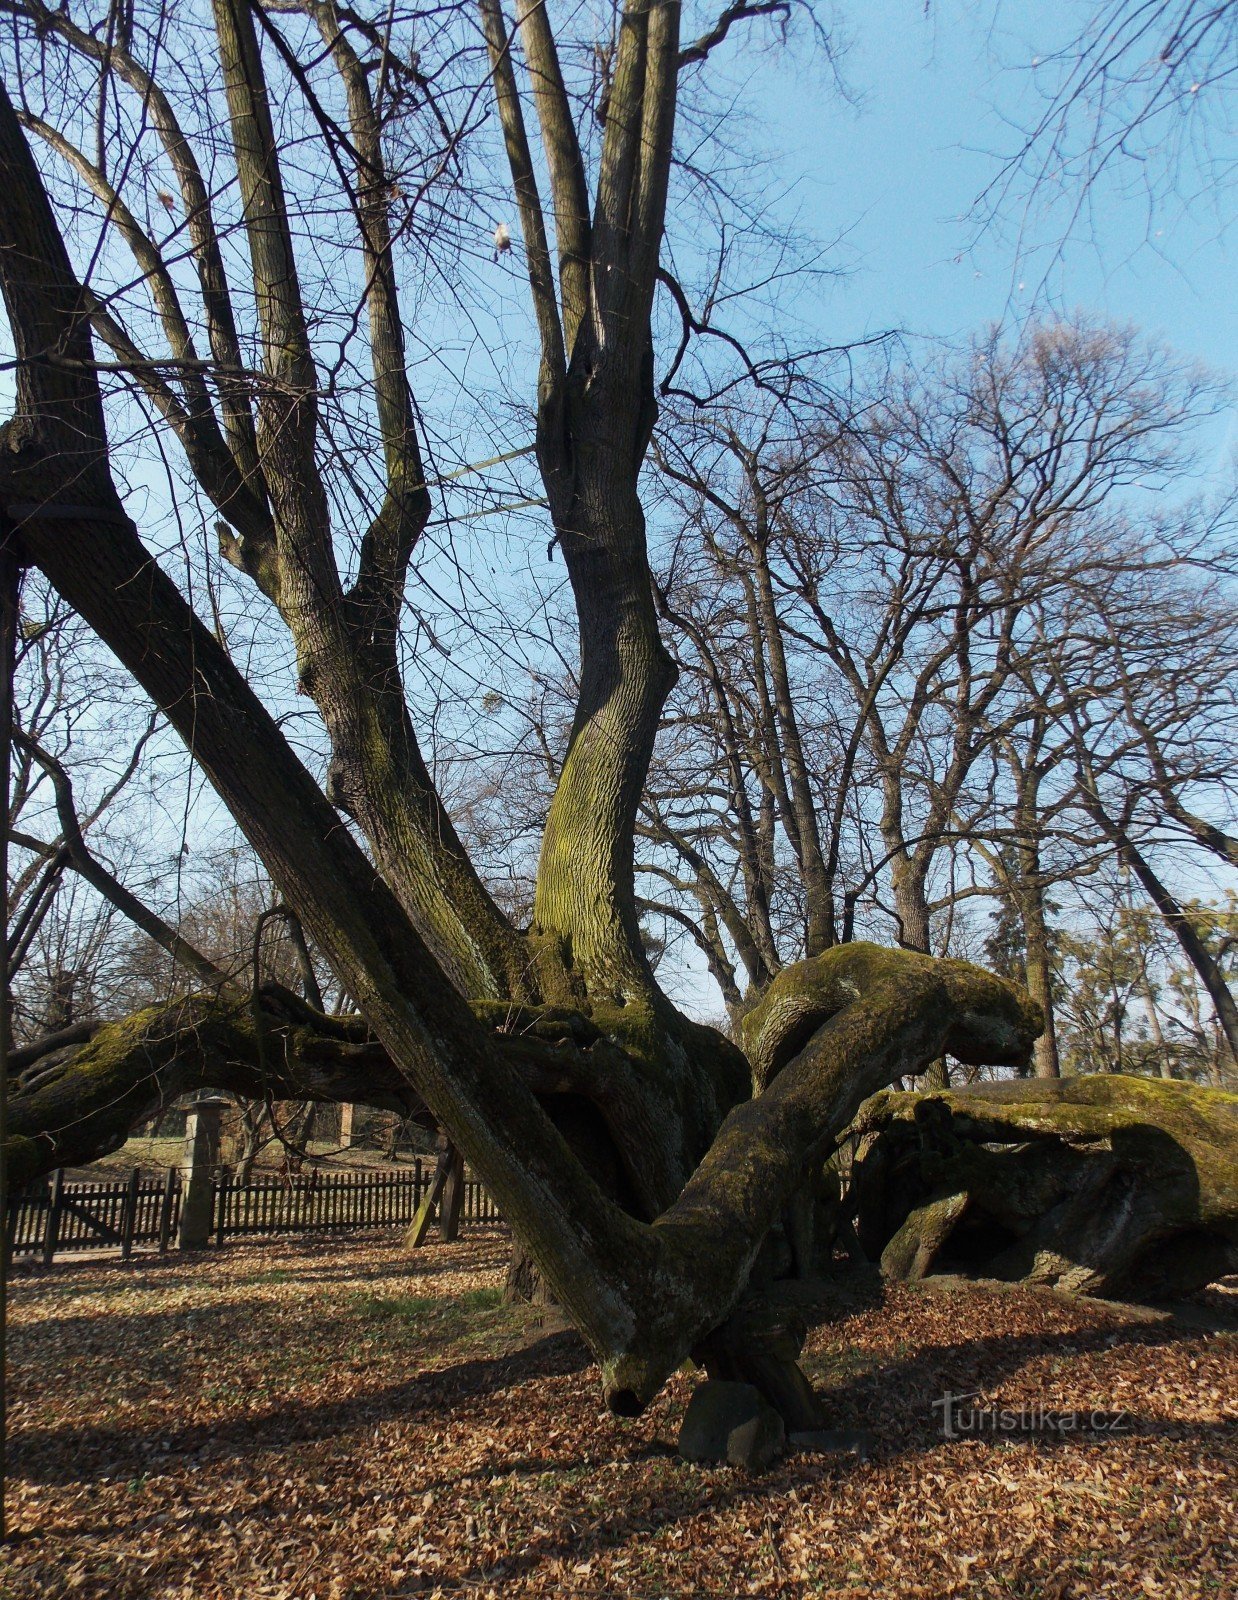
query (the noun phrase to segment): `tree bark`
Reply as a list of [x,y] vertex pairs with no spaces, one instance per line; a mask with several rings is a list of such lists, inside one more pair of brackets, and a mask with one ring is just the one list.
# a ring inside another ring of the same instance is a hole
[[852,1179],[866,1248],[882,1252],[882,1268],[894,1276],[921,1276],[933,1270],[1051,1285],[1082,1294],[1139,1299],[1188,1294],[1238,1268],[1238,1097],[1198,1086],[1143,1077],[1106,1074],[1062,1080],[984,1084],[943,1094],[879,1093],[864,1107],[852,1132],[860,1142]]
[[359,1019],[332,1024],[282,991],[267,989],[254,1006],[247,996],[200,994],[147,1010],[95,1030],[85,1044],[63,1046],[27,1060],[14,1075],[9,1147],[16,1182],[24,1184],[55,1168],[85,1164],[122,1145],[133,1127],[184,1094],[208,1088],[230,1091],[248,1100],[346,1100],[353,1093],[361,1102],[409,1115],[426,1108]]
[[744,462],[758,505],[758,525],[747,537],[753,564],[757,602],[767,646],[773,686],[773,699],[782,753],[787,765],[790,808],[794,817],[792,835],[804,884],[806,910],[805,953],[809,958],[822,953],[837,942],[833,890],[823,854],[817,806],[812,790],[791,688],[791,678],[768,558],[768,513],[755,461],[748,456]]
[[96,39],[59,10],[30,5],[37,26],[131,88],[151,120],[180,188],[222,405],[222,431],[215,418],[171,271],[102,173],[45,122],[25,118],[94,190],[149,285],[174,358],[182,363],[183,400],[102,306],[86,296],[91,322],[168,421],[199,484],[226,520],[217,524],[222,556],[249,576],[282,613],[297,650],[300,687],[316,700],[332,741],[329,794],[361,827],[388,881],[445,969],[466,994],[537,998],[528,949],[483,887],[430,780],[413,731],[398,668],[397,628],[409,558],[429,515],[430,497],[420,456],[391,253],[391,191],[368,81],[330,3],[309,5],[344,84],[357,167],[355,212],[364,262],[375,402],[387,474],[383,502],[362,539],[356,582],[346,595],[340,585],[316,454],[318,423],[315,374],[255,19],[250,6],[221,0],[213,8],[250,256],[267,383],[256,387],[243,369],[237,325],[206,183],[167,97],[122,40]]
[[1034,1048],[1034,1069],[1037,1077],[1051,1079],[1061,1077],[1053,1003],[1053,978],[1047,926],[1044,915],[1043,892],[1037,883],[1025,881],[1019,890],[1018,903],[1025,934],[1025,982],[1028,992],[1041,1009],[1045,1017],[1045,1028]]
[[637,481],[656,417],[650,320],[662,235],[676,103],[680,8],[677,0],[628,0],[621,12],[613,75],[606,101],[593,220],[589,223],[581,148],[544,14],[524,16],[521,31],[532,71],[560,250],[560,285],[556,293],[545,218],[512,66],[512,44],[495,0],[482,0],[482,17],[511,173],[526,244],[527,270],[541,347],[538,392],[537,456],[555,531],[575,598],[580,636],[580,676],[570,741],[546,822],[538,870],[532,933],[552,976],[567,986],[555,999],[588,995],[596,1003],[647,1008],[655,1025],[675,1036],[677,1018],[661,997],[644,953],[634,895],[633,842],[638,809],[661,710],[676,670],[658,634]]
[[636,818],[662,706],[675,678],[673,665],[659,637],[647,567],[644,518],[635,490],[634,439],[628,436],[599,447],[591,440],[586,459],[579,463],[573,500],[554,520],[576,598],[581,637],[581,679],[571,737],[546,824],[539,863],[534,908],[534,935],[552,945],[565,969],[594,998],[615,1004],[650,1003],[657,989],[643,949],[635,903],[633,851]]

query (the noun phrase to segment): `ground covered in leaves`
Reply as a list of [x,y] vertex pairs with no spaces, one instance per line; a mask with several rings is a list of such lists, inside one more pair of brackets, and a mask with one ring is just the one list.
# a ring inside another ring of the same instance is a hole
[[[14,1597],[372,1600],[387,1595],[848,1596],[1231,1596],[1238,1592],[1238,1342],[1232,1295],[1203,1296],[1172,1321],[1149,1321],[1031,1291],[890,1287],[852,1274],[835,1290],[833,1314],[814,1329],[805,1358],[840,1427],[869,1429],[877,1442],[872,1459],[790,1456],[762,1479],[680,1464],[673,1443],[694,1378],[679,1375],[644,1418],[621,1423],[601,1411],[597,1375],[573,1335],[546,1331],[534,1311],[499,1304],[506,1239],[483,1233],[405,1256],[395,1234],[230,1246],[203,1255],[19,1270],[10,1287],[11,1543],[1,1558],[0,1595]],[[938,1397],[973,1389],[1004,1406],[1131,1413],[1127,1434],[942,1438]]]

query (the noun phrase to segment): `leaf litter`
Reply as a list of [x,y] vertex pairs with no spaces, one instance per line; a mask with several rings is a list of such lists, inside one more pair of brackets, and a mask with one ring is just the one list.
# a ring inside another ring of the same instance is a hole
[[[1102,1596],[1227,1597],[1238,1594],[1238,1296],[1215,1290],[1167,1320],[1032,1290],[890,1285],[853,1273],[834,1284],[805,1349],[805,1366],[828,1395],[831,1425],[872,1434],[872,1458],[790,1455],[762,1478],[681,1464],[673,1446],[695,1376],[678,1373],[643,1417],[626,1423],[603,1412],[597,1374],[580,1342],[532,1308],[500,1303],[508,1244],[500,1230],[481,1231],[407,1255],[391,1233],[230,1245],[217,1252],[16,1271],[10,1287],[10,1544],[0,1559],[0,1596],[133,1600],[376,1600],[380,1597],[619,1596],[627,1597],[994,1596],[1079,1600]],[[933,1402],[945,1393],[975,1392],[998,1406],[1130,1413],[1127,1434],[943,1438]]]

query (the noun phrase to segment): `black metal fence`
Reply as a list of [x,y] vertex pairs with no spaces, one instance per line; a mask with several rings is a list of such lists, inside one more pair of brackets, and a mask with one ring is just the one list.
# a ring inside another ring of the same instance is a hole
[[[343,1230],[410,1224],[433,1178],[434,1165],[416,1160],[410,1169],[338,1172],[313,1169],[287,1177],[260,1177],[239,1185],[226,1168],[213,1180],[212,1236],[218,1244],[229,1236]],[[57,1253],[115,1248],[127,1259],[136,1244],[167,1250],[177,1237],[183,1195],[179,1172],[170,1168],[162,1179],[146,1176],[136,1167],[122,1180],[98,1182],[66,1182],[61,1171],[36,1187],[10,1197],[5,1221],[8,1256],[38,1256],[49,1263]],[[467,1175],[459,1222],[471,1225],[498,1222],[500,1215],[478,1180]]]

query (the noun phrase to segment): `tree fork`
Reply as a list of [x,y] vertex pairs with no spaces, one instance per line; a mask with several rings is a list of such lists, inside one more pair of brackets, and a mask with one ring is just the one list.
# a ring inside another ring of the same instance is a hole
[[725,1319],[742,1293],[761,1242],[786,1202],[869,1093],[947,1050],[968,1061],[1023,1063],[1041,1023],[1034,1007],[1015,986],[963,964],[852,944],[804,965],[823,1002],[820,1027],[760,1096],[733,1109],[676,1201],[646,1226],[610,1202],[572,1154],[526,1084],[453,988],[392,892],[356,844],[235,665],[145,549],[115,492],[81,291],[11,105],[0,90],[0,270],[17,352],[18,411],[1,438],[0,492],[16,517],[25,554],[106,643],[168,717],[362,1012],[394,1064],[468,1158],[515,1231],[529,1244],[556,1295],[601,1363],[606,1401],[618,1414],[639,1411],[702,1336]]

